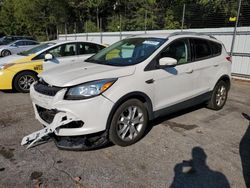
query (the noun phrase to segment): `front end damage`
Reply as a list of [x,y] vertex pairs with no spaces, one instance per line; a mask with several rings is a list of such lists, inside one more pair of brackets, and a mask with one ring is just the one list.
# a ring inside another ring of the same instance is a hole
[[[42,143],[52,138],[58,148],[70,150],[90,150],[102,147],[108,143],[106,128],[106,124],[109,111],[112,107],[113,103],[102,96],[96,97],[97,98],[83,101],[63,101],[66,90],[62,88],[53,93],[51,92],[48,94],[39,92],[34,89],[34,84],[31,87],[30,93],[34,109],[36,118],[45,128],[25,136],[22,140],[21,145],[28,145],[27,149],[31,147]],[[95,104],[103,104],[104,105],[99,106]]]
[[58,136],[54,133],[58,132],[58,129],[61,127],[67,128],[78,127],[82,125],[82,123],[78,121],[74,121],[74,118],[70,117],[67,117],[64,112],[57,112],[51,123],[46,127],[29,135],[25,136],[22,140],[21,145],[28,145],[27,148],[28,149],[37,144],[43,143],[48,141],[50,138],[53,139],[57,147],[61,149],[70,150],[90,150],[99,148],[104,146],[108,144],[107,133],[108,132],[104,131],[97,133],[87,135],[79,136]]

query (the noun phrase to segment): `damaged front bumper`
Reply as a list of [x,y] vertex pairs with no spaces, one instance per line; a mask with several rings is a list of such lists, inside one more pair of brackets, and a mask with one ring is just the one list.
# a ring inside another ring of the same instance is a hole
[[51,124],[39,131],[34,132],[29,135],[24,137],[22,140],[21,145],[24,145],[29,144],[27,148],[27,149],[33,146],[36,142],[40,141],[45,137],[52,133],[54,133],[54,130],[55,132],[57,128],[68,123],[73,120],[68,119],[64,120],[63,120],[65,117],[65,113],[61,112],[57,113],[53,120]]
[[[35,91],[33,84],[30,90],[30,93],[35,113],[36,119],[45,127],[41,130],[24,137],[20,145],[28,145],[28,149],[29,148],[39,141],[40,141],[49,136],[54,135],[53,137],[55,138],[57,146],[64,149],[70,149],[70,145],[74,149],[80,150],[82,146],[83,150],[87,147],[85,146],[90,145],[91,149],[94,145],[100,141],[103,145],[104,141],[97,140],[96,136],[98,135],[101,140],[106,137],[105,133],[107,120],[110,112],[113,106],[113,102],[102,96],[101,95],[90,99],[76,101],[72,101],[64,100],[66,89],[59,90],[54,96],[48,96]],[[93,141],[92,144],[88,144],[89,141],[89,140]],[[69,145],[69,141],[75,143]],[[92,136],[95,139],[91,139]]]

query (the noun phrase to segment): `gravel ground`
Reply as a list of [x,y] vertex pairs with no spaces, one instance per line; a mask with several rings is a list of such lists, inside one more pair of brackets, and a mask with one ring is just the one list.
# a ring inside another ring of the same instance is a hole
[[[242,188],[246,187],[244,179],[250,178],[247,174],[250,167],[250,130],[249,126],[250,104],[250,83],[234,81],[232,86],[227,104],[222,111],[212,111],[202,107],[189,109],[177,114],[158,119],[151,123],[153,127],[142,140],[129,147],[112,146],[93,151],[82,152],[64,151],[57,149],[52,141],[27,150],[20,145],[21,139],[26,135],[41,128],[40,124],[35,119],[29,95],[9,92],[0,92],[0,187],[71,187],[82,187],[89,188],[100,187],[104,188],[137,187],[154,187],[158,188],[179,187],[197,188],[228,187]],[[244,165],[242,169],[242,160]]]

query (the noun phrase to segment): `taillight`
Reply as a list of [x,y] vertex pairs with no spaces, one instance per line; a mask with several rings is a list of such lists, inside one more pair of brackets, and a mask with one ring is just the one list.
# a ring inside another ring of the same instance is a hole
[[227,56],[226,58],[231,64],[232,62],[232,57],[231,56]]

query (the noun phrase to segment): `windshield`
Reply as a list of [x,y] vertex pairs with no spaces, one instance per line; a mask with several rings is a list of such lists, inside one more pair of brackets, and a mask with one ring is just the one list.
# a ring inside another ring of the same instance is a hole
[[19,55],[27,56],[33,54],[34,54],[40,51],[56,44],[57,43],[47,42],[49,43],[44,43],[40,45],[30,49],[26,51],[24,51],[20,53],[17,54]]
[[164,43],[167,39],[159,38],[147,37],[149,38],[133,38],[125,39],[114,44],[109,47],[104,49],[95,55],[87,59],[86,61],[92,63],[104,64],[108,65],[117,66],[125,66],[137,64],[145,60]]

